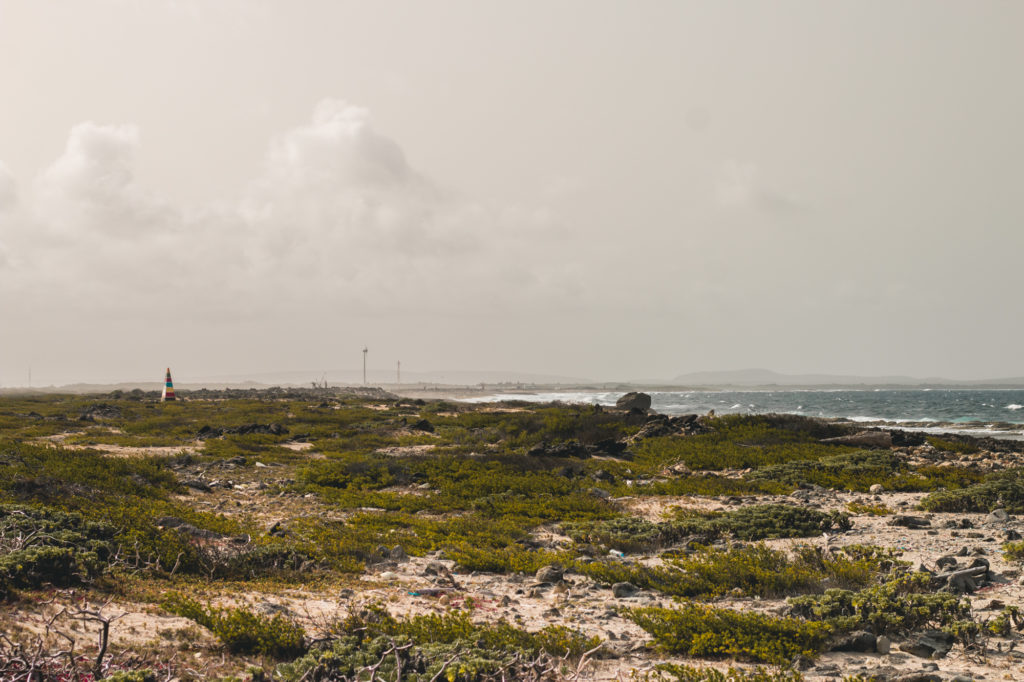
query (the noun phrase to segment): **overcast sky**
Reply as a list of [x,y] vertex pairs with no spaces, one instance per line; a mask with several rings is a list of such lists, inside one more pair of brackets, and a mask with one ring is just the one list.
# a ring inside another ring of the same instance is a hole
[[682,372],[760,367],[781,371],[986,378],[1024,374],[1024,3],[1013,1],[686,2],[518,1],[0,0],[0,386],[24,385],[31,365],[34,385],[80,381],[159,380],[169,364],[179,380],[277,370],[356,369],[366,343],[372,368],[512,370],[609,380],[670,378]]

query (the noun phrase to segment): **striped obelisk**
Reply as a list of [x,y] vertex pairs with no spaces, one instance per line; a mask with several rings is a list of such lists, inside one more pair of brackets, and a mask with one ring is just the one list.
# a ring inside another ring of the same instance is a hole
[[170,370],[171,369],[167,368],[165,382],[161,399],[161,401],[172,401],[176,400]]

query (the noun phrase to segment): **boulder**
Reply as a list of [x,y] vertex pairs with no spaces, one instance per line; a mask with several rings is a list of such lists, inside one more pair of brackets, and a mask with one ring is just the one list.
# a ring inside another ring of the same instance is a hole
[[619,398],[616,402],[616,407],[620,409],[629,410],[637,409],[645,411],[649,409],[652,403],[652,399],[650,395],[640,392],[628,392]]
[[557,583],[562,580],[564,573],[564,568],[557,564],[551,564],[541,568],[536,572],[535,577],[538,582],[545,583]]
[[831,651],[853,652],[870,653],[875,651],[877,638],[874,634],[863,630],[859,630],[844,635],[838,638],[831,647]]
[[929,629],[916,634],[909,639],[900,644],[900,649],[915,656],[928,659],[945,657],[952,648],[954,640],[953,636],[940,630]]
[[639,592],[639,588],[631,583],[627,582],[614,583],[612,587],[613,597],[621,599],[634,597]]
[[889,526],[893,526],[904,527],[912,529],[916,529],[927,528],[931,525],[929,520],[924,518],[910,515],[895,515],[888,523]]

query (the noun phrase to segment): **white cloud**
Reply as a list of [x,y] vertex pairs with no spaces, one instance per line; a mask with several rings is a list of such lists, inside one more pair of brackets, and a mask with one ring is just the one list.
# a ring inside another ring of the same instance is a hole
[[715,183],[715,198],[720,205],[733,208],[750,207],[774,213],[791,212],[800,209],[800,204],[785,193],[773,188],[763,180],[758,166],[752,162],[747,161],[727,160],[720,165]]
[[0,214],[13,210],[18,201],[17,183],[13,174],[7,166],[0,160]]
[[330,99],[317,106],[311,120],[272,139],[262,169],[242,195],[199,207],[173,206],[139,184],[134,162],[142,138],[136,126],[83,123],[72,128],[63,154],[36,179],[26,210],[13,231],[4,285],[21,292],[26,311],[39,299],[105,315],[187,314],[195,318],[258,314],[298,307],[352,312],[425,311],[459,314],[553,303],[578,294],[577,273],[559,266],[562,233],[553,227],[555,220],[544,208],[486,207],[444,191],[410,168],[398,143],[374,131],[367,111]]

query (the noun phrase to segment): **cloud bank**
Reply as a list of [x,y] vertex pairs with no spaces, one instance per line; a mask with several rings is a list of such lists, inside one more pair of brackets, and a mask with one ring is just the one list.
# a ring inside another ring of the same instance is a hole
[[399,144],[375,131],[367,111],[335,99],[319,103],[308,123],[289,129],[270,141],[263,165],[242,195],[201,206],[173,205],[139,184],[135,158],[144,138],[137,126],[80,123],[71,130],[63,154],[38,176],[20,203],[11,172],[0,165],[0,279],[5,291],[16,292],[8,304],[24,313],[45,306],[106,315],[187,314],[195,318],[243,316],[274,310],[326,310],[354,314],[425,311],[470,315],[528,305],[537,297],[555,301],[578,290],[569,270],[558,266],[559,233],[546,210],[484,207],[441,188],[411,168]]

